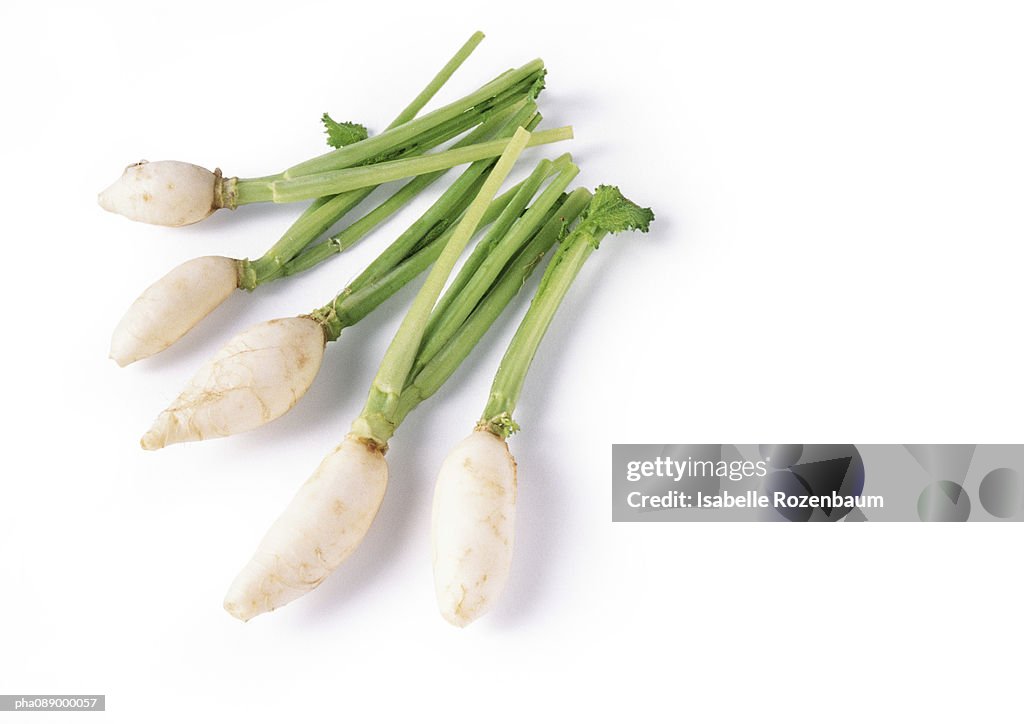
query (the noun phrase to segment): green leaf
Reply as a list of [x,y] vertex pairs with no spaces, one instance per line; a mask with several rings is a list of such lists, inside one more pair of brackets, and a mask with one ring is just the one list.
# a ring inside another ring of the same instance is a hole
[[613,234],[629,230],[648,231],[650,223],[654,220],[654,212],[649,208],[642,208],[622,195],[616,186],[601,185],[596,188],[594,195],[577,228],[584,229],[593,235],[600,231]]
[[324,113],[322,119],[327,136],[327,143],[334,148],[340,148],[368,138],[368,132],[365,126],[352,122],[344,122],[340,123],[333,120],[328,113]]

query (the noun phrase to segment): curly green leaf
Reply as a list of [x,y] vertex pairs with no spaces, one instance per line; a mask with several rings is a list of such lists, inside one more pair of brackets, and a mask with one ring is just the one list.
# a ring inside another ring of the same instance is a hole
[[596,238],[602,232],[614,234],[629,230],[638,230],[646,233],[655,217],[651,208],[643,208],[623,196],[617,186],[601,185],[596,188],[593,199],[584,214],[577,229],[584,233],[588,233]]
[[328,145],[336,149],[364,140],[368,138],[368,131],[364,125],[353,122],[338,122],[332,119],[328,113],[323,113],[322,122],[325,128]]

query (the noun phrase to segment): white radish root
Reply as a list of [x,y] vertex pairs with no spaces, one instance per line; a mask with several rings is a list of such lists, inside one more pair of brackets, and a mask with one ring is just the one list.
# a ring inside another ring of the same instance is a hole
[[166,226],[182,226],[200,221],[216,210],[216,189],[220,175],[202,167],[178,161],[163,161],[153,162],[141,161],[126,168],[120,178],[98,195],[98,202],[105,210],[122,215],[135,221]]
[[281,516],[276,520],[259,545],[253,557],[233,582],[224,600],[224,608],[232,615],[244,621],[289,603],[315,588],[356,549],[366,534],[377,513],[386,492],[388,473],[383,453],[350,435],[325,459],[301,488]]
[[158,353],[169,347],[227,299],[238,286],[237,260],[221,256],[204,256],[184,262],[149,287],[133,302],[116,327],[111,340],[110,355],[121,367]]
[[235,336],[209,361],[204,364],[173,403],[161,413],[141,441],[142,448],[154,450],[176,443],[228,436],[258,427],[286,413],[310,387],[321,365],[325,346],[324,331],[320,324],[306,316],[272,320],[256,325]]
[[500,596],[508,578],[513,551],[515,507],[517,490],[516,463],[504,440],[489,432],[478,430],[458,444],[445,459],[438,475],[433,501],[432,524],[432,554],[436,597],[441,615],[453,625],[464,627],[489,610]]

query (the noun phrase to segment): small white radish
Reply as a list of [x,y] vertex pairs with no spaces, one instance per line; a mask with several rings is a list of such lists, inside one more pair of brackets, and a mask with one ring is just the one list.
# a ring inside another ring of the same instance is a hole
[[646,232],[654,216],[650,209],[642,208],[625,198],[616,187],[599,186],[589,199],[576,227],[561,240],[525,315],[499,364],[484,411],[475,432],[456,446],[443,463],[435,488],[432,528],[435,592],[442,617],[459,627],[467,625],[492,607],[505,585],[511,564],[516,493],[516,463],[504,441],[520,428],[512,417],[529,368],[558,308],[584,263],[606,235],[634,229]]
[[389,472],[381,450],[349,435],[336,449],[325,458],[265,535],[252,558],[231,584],[224,601],[224,608],[232,615],[244,621],[293,601],[316,587],[357,548],[375,518],[385,494]]
[[223,183],[219,171],[212,172],[202,167],[178,161],[163,161],[153,162],[141,161],[127,167],[120,178],[99,194],[98,201],[101,207],[108,211],[122,215],[135,221],[172,227],[188,225],[202,220],[219,208],[218,195],[222,192],[218,187]]
[[516,464],[504,439],[485,430],[477,430],[456,446],[446,458],[439,472],[434,495],[432,519],[433,565],[436,598],[442,616],[453,625],[464,627],[489,610],[500,595],[507,581],[512,559],[516,494]]
[[307,317],[293,317],[260,323],[235,336],[209,361],[195,375],[175,401],[161,413],[140,442],[146,450],[155,450],[171,444],[226,436],[250,430],[274,419],[288,411],[310,387],[321,365],[325,344],[324,330],[319,323]]
[[149,287],[133,302],[116,327],[111,339],[110,356],[122,367],[160,352],[170,346],[227,299],[238,286],[238,260],[221,256],[205,256],[185,261]]

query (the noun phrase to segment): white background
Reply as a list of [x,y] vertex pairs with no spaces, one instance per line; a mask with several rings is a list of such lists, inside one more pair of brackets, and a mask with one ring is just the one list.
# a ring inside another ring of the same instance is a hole
[[[109,721],[407,720],[551,720],[565,716],[698,721],[915,719],[1008,721],[1019,716],[1020,525],[819,526],[611,524],[610,445],[614,442],[1020,442],[1020,277],[1024,262],[1024,23],[1016,2],[648,3],[623,4],[339,3],[4,4],[0,14],[3,174],[4,449],[0,513],[0,693],[106,693]],[[136,442],[153,417],[228,335],[260,320],[306,312],[327,300],[433,197],[424,198],[360,247],[302,278],[234,297],[171,351],[121,371],[106,356],[110,331],[135,295],[175,264],[205,253],[256,257],[289,225],[297,208],[245,208],[182,230],[143,226],[100,211],[94,194],[138,158],[187,160],[240,176],[269,173],[323,150],[318,117],[325,110],[380,130],[474,29],[489,37],[437,100],[450,101],[508,67],[542,55],[551,73],[541,104],[550,125],[572,122],[582,183],[614,183],[659,214],[651,234],[609,239],[586,267],[538,356],[519,409],[520,502],[514,574],[499,608],[464,631],[452,628],[435,613],[429,559],[429,507],[434,473],[447,450],[470,430],[523,304],[506,316],[440,395],[413,414],[392,443],[390,487],[382,511],[362,548],[320,590],[244,626],[220,610],[221,596],[265,529],[354,417],[412,290],[406,290],[331,346],[318,381],[292,414],[242,437],[144,453]]]

